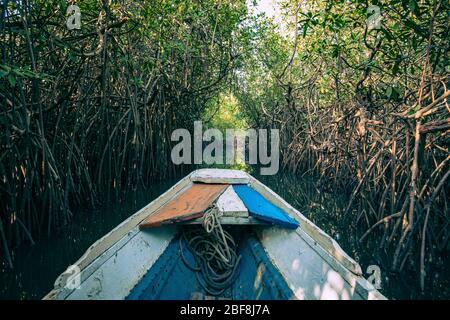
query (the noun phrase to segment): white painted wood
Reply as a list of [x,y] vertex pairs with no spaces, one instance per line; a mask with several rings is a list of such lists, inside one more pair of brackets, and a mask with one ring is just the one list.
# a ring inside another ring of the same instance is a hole
[[373,300],[371,299],[377,300],[381,299],[382,300],[386,299],[383,295],[370,284],[367,280],[363,278],[362,273],[358,274],[350,270],[342,263],[336,259],[329,259],[330,255],[328,251],[323,247],[313,238],[310,235],[300,228],[295,231],[306,243],[324,259],[332,268],[338,272],[345,278],[347,282],[353,285],[354,284],[356,292],[364,299]]
[[358,275],[363,274],[360,265],[355,261],[341,248],[337,242],[294,208],[269,188],[254,178],[250,176],[250,184],[255,190],[259,192],[270,201],[284,210],[289,214],[300,221],[300,228],[304,231],[323,247],[328,254],[323,258],[328,259],[332,258],[337,260],[352,272]]
[[[146,218],[179,194],[187,189],[192,183],[190,179],[190,175],[188,175],[163,194],[120,224],[110,232],[93,244],[78,261],[72,265],[80,270],[81,277],[81,281],[87,278],[93,271],[86,268],[93,263],[97,259],[99,259],[93,267],[98,268],[108,259],[107,250],[120,241],[126,243],[131,239],[130,235],[135,227]],[[69,277],[74,276],[72,266],[68,266],[70,267],[58,277],[55,282],[54,289],[43,298],[45,299],[64,299],[71,292],[65,286]]]
[[[71,266],[62,274],[58,278],[55,283],[55,288],[48,294],[42,299],[47,300],[63,300],[67,298],[75,289],[67,286],[69,276],[78,277],[81,284],[92,275],[92,273],[99,269],[109,258],[116,254],[118,250],[128,243],[139,231],[138,227],[135,227],[132,231],[128,232],[125,236],[106,250],[98,257],[91,263],[78,273],[75,273]],[[76,264],[74,266],[78,267]]]
[[[276,228],[270,228],[260,232],[260,240],[274,264],[279,270],[295,295],[293,299],[312,300],[332,298],[339,299],[349,299],[354,296],[354,291],[348,283],[315,251],[294,231],[289,231]],[[328,285],[329,280],[333,281],[332,285]],[[329,273],[332,279],[327,278]]]
[[367,280],[351,272],[336,260],[327,260],[322,257],[326,253],[323,248],[301,229],[293,230],[282,229],[277,227],[269,228],[258,228],[258,235],[261,242],[273,263],[279,270],[294,293],[293,299],[318,300],[331,299],[335,300],[386,299]]
[[239,170],[217,169],[201,169],[194,171],[191,175],[191,181],[195,182],[208,183],[217,183],[222,184],[220,183],[239,184],[247,184],[249,181],[249,175],[244,172]]
[[229,186],[224,192],[218,199],[216,203],[218,209],[221,214],[225,217],[248,217],[249,215],[248,210],[242,201],[239,197],[234,190],[232,186]]
[[66,299],[75,300],[93,299],[98,300],[120,300],[125,299],[133,288],[137,284],[167,247],[177,231],[175,226],[164,226],[163,227],[140,231],[121,248],[119,249],[111,256],[85,280],[82,283],[79,289],[73,290]]

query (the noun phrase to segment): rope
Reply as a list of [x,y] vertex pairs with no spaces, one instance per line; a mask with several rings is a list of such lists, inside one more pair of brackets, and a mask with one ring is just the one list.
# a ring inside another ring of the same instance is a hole
[[[241,256],[236,254],[236,244],[233,238],[227,231],[223,230],[218,217],[218,210],[214,207],[210,207],[204,214],[202,223],[202,227],[184,228],[180,241],[181,256],[183,261],[187,267],[196,273],[197,280],[204,290],[208,293],[216,296],[221,294],[234,282]],[[189,250],[195,259],[195,266],[190,265],[183,253],[183,239]]]

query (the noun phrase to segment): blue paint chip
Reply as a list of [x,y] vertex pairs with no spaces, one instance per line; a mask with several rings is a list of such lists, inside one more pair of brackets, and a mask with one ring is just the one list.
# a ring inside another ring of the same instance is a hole
[[257,191],[246,185],[233,185],[233,188],[245,205],[249,211],[250,215],[251,215],[264,221],[283,226],[287,228],[295,229],[299,226],[299,222],[294,219],[288,215],[285,211],[278,207],[273,204],[265,198],[259,193]]

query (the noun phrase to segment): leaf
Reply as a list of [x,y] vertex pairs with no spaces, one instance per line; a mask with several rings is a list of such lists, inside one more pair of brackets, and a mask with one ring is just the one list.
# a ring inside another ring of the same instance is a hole
[[391,27],[392,30],[396,31],[400,30],[400,24],[398,21],[394,23]]
[[418,46],[417,38],[416,37],[412,37],[412,46],[414,50],[417,50]]
[[15,74],[9,73],[8,78],[7,78],[9,82],[12,87],[15,87],[16,83],[16,79],[14,75]]
[[389,41],[393,40],[393,36],[389,30],[384,27],[382,27],[381,30],[386,37],[387,40]]
[[402,59],[398,58],[397,59],[394,64],[392,68],[392,72],[394,76],[398,74],[401,60]]
[[424,32],[420,27],[419,25],[414,22],[411,18],[409,18],[405,20],[404,23],[406,26],[414,30],[416,34],[420,35],[420,36],[424,37],[426,36]]
[[392,94],[392,87],[388,87],[386,91],[386,95],[390,98]]
[[340,49],[338,45],[334,44],[332,46],[332,57],[334,58],[338,57]]
[[389,86],[386,91],[386,94],[389,99],[396,101],[398,101],[400,97],[400,92],[397,88],[393,86]]
[[418,18],[420,14],[420,9],[418,4],[416,0],[410,0],[408,4],[408,6],[412,13],[413,12]]
[[9,73],[11,71],[11,67],[10,67],[6,65],[0,65],[0,70],[4,69],[3,70]]
[[305,37],[309,26],[308,23],[305,23],[303,26],[303,34],[302,32],[303,39]]

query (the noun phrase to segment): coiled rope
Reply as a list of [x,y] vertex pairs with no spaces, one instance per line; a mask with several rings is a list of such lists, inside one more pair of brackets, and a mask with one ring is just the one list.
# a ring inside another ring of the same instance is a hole
[[[226,231],[221,226],[218,215],[218,211],[216,207],[211,207],[205,213],[203,217],[202,227],[184,228],[180,241],[181,256],[183,261],[187,267],[195,272],[198,282],[207,293],[217,296],[223,293],[233,282],[237,273],[239,263],[241,256],[236,254],[236,244],[232,236]],[[191,266],[186,259],[183,253],[183,239],[189,250],[195,259],[195,266]]]

